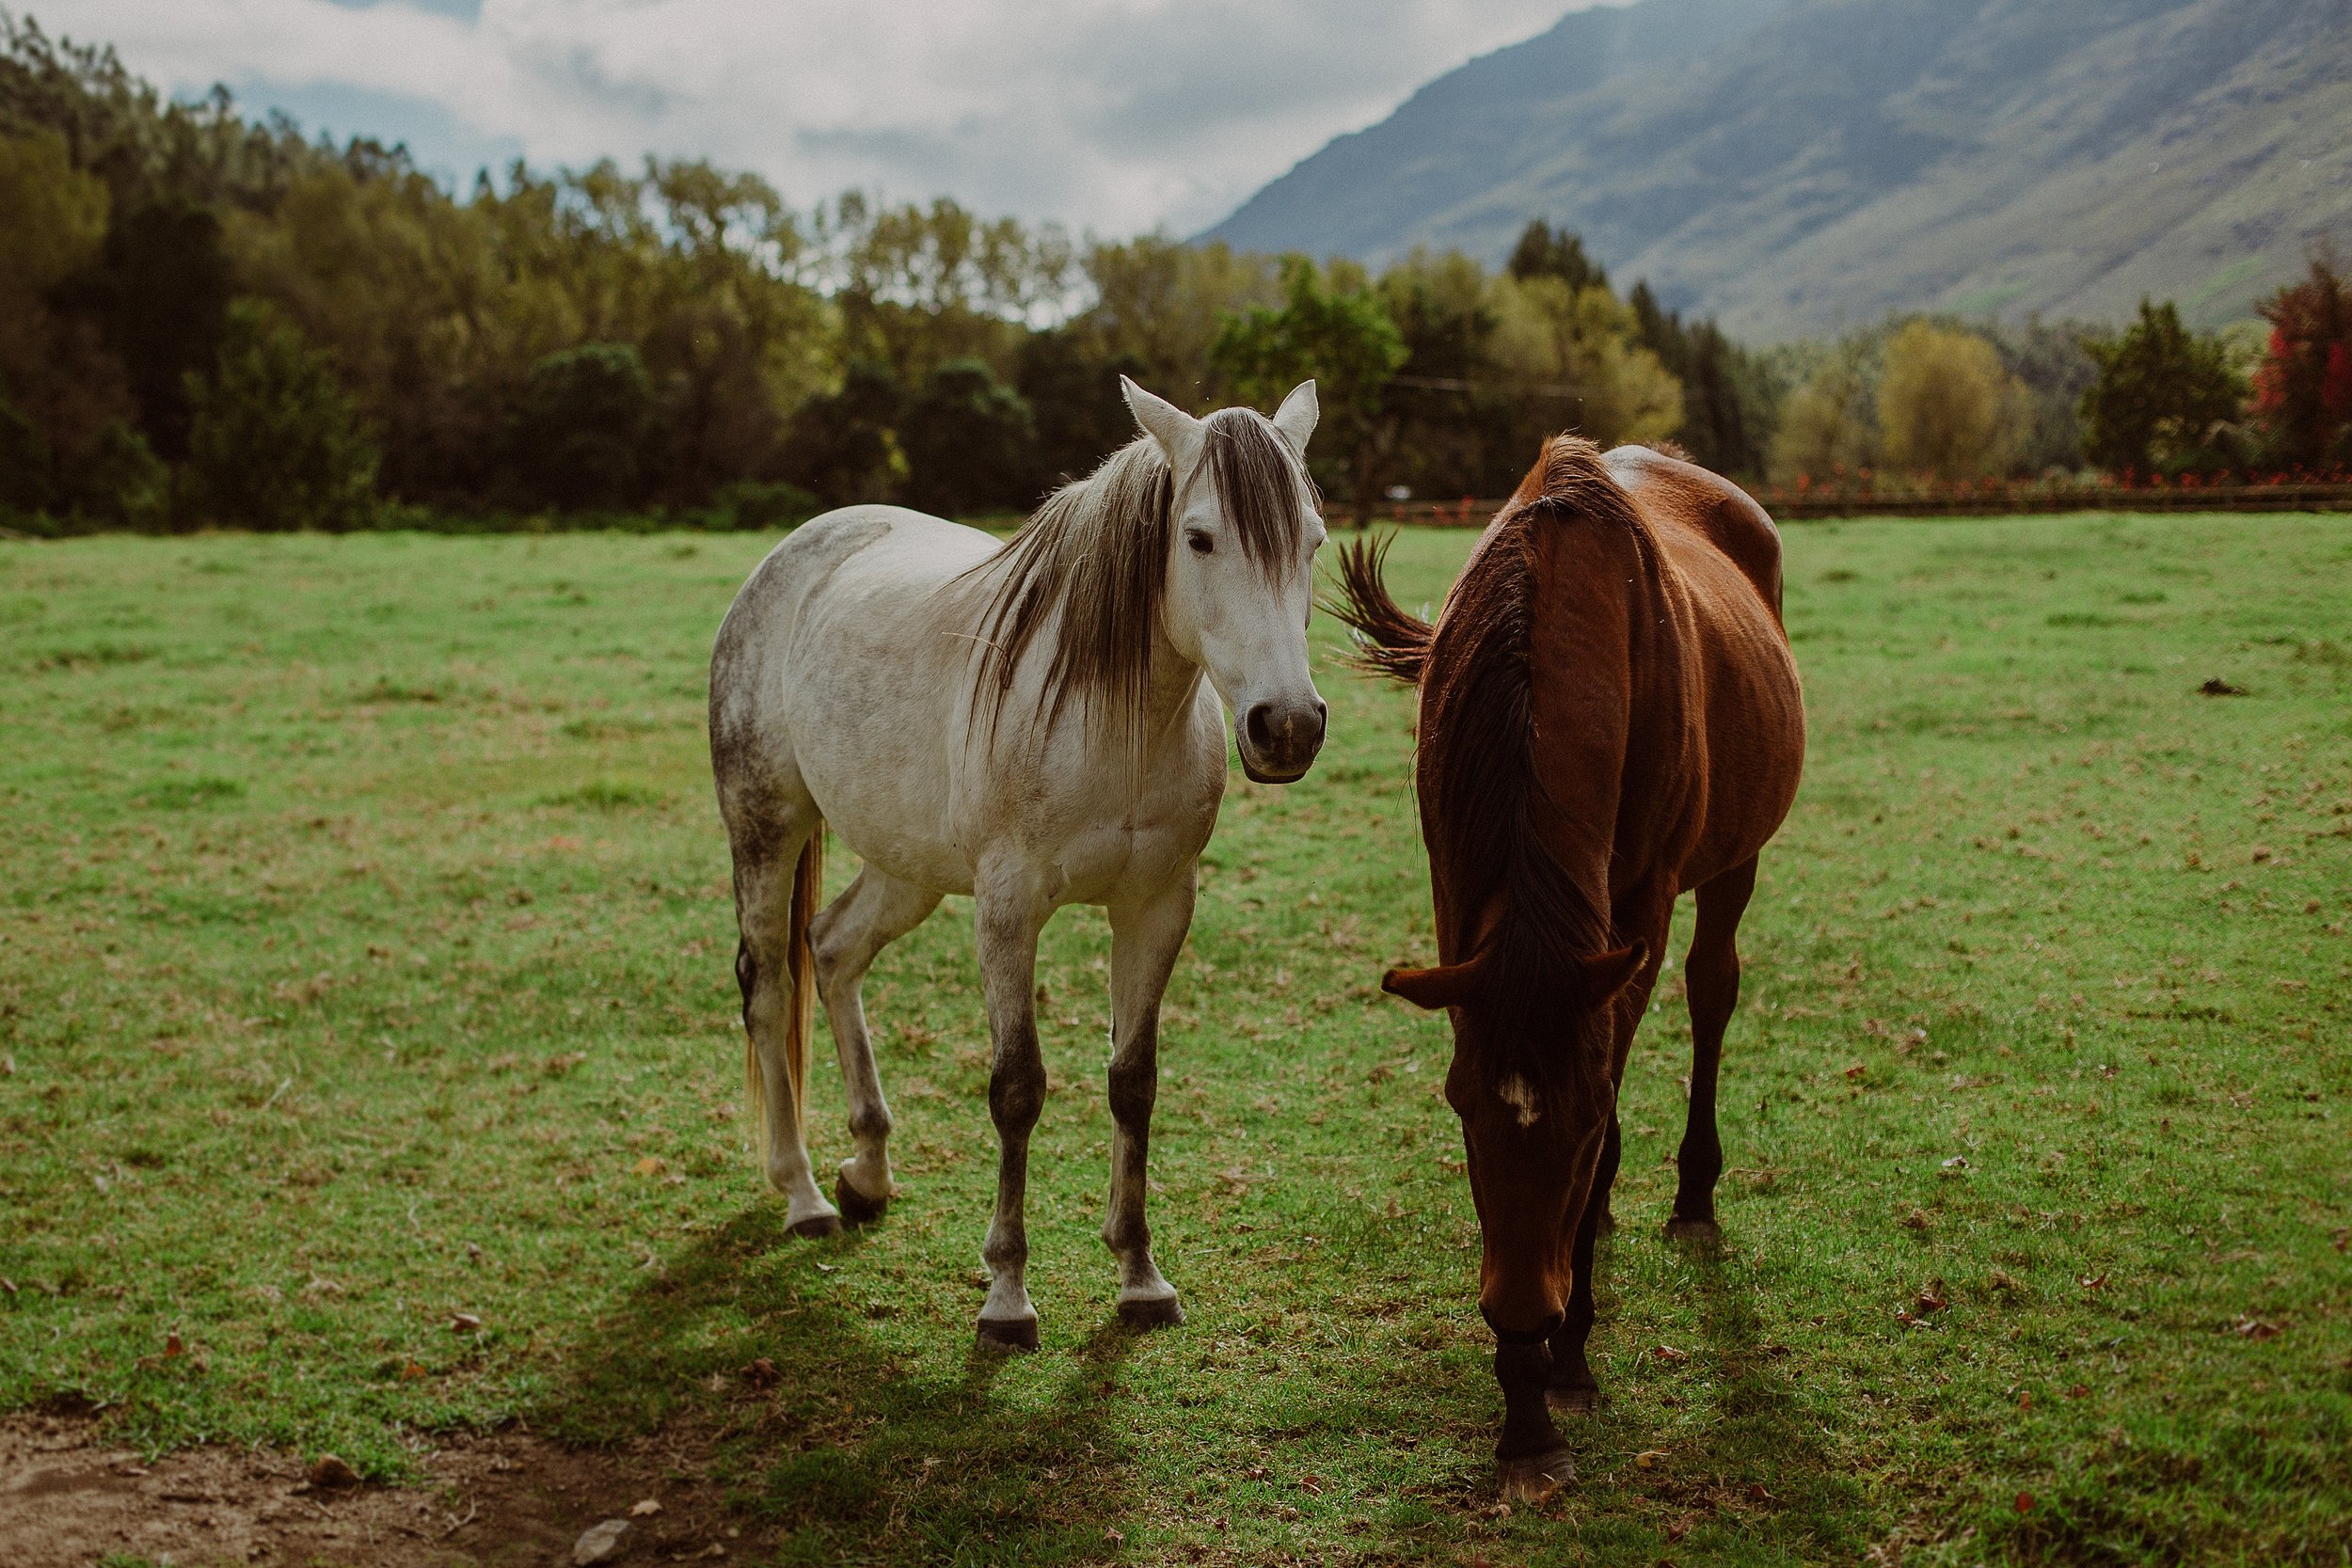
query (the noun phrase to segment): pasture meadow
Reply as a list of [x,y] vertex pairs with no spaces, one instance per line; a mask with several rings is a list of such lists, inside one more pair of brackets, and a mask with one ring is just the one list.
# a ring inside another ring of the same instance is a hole
[[[962,899],[882,957],[866,988],[905,1191],[879,1227],[795,1243],[742,1149],[731,906],[701,726],[708,640],[765,540],[733,536],[99,538],[0,550],[0,1410],[90,1410],[118,1441],[333,1449],[382,1482],[410,1481],[437,1434],[513,1423],[591,1449],[660,1430],[680,1471],[726,1489],[739,1561],[1601,1563],[2345,1562],[2352,1523],[2352,523],[2328,517],[2077,517],[1792,526],[1788,613],[1812,707],[1810,772],[1745,923],[1746,988],[1724,1057],[1720,1251],[1664,1240],[1690,1037],[1673,970],[1633,1055],[1615,1235],[1600,1258],[1599,1415],[1567,1424],[1581,1477],[1540,1510],[1498,1509],[1488,1462],[1500,1407],[1473,1296],[1477,1235],[1443,1079],[1447,1026],[1376,993],[1384,965],[1433,957],[1411,788],[1410,696],[1342,669],[1336,629],[1317,622],[1331,738],[1314,773],[1287,791],[1233,782],[1165,1018],[1151,1217],[1188,1323],[1138,1338],[1118,1326],[1099,1227],[1106,1180],[1104,922],[1067,911],[1046,934],[1040,1018],[1054,1088],[1032,1155],[1032,1274],[1045,1349],[1013,1360],[971,1352],[994,1147],[985,1107],[987,1046]],[[1391,556],[1401,601],[1437,600],[1472,536],[1422,531]],[[811,1102],[820,1170],[846,1153],[838,1080],[822,1048]]]

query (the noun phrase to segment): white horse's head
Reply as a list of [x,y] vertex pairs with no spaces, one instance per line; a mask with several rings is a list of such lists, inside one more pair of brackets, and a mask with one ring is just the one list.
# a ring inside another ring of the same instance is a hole
[[1311,768],[1324,739],[1327,709],[1310,675],[1306,633],[1312,610],[1312,558],[1326,535],[1302,457],[1319,414],[1313,381],[1304,382],[1286,397],[1271,422],[1248,408],[1229,408],[1198,420],[1122,377],[1122,388],[1138,423],[1163,451],[1171,467],[1174,496],[1163,610],[1165,632],[1177,651],[1204,671],[1233,718],[1236,745],[1247,775],[1261,783],[1294,783]]

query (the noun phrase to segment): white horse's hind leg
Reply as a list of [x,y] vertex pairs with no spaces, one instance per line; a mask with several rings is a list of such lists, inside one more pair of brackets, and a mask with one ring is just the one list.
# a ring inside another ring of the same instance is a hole
[[977,1338],[983,1347],[1033,1351],[1040,1344],[1036,1314],[1025,1286],[1025,1185],[1029,1137],[1042,1108],[1047,1085],[1035,1024],[1033,990],[1037,938],[1052,910],[1051,900],[1039,895],[1025,875],[983,879],[976,888],[976,934],[993,1048],[989,1097],[991,1113],[1001,1143],[996,1203],[982,1252],[993,1280],[978,1318]]
[[1163,1278],[1152,1256],[1146,1209],[1149,1134],[1158,1079],[1156,1055],[1158,1006],[1188,929],[1194,905],[1195,871],[1189,864],[1177,881],[1144,902],[1111,909],[1113,1052],[1107,1073],[1107,1097],[1114,1122],[1109,1204],[1103,1238],[1118,1259],[1121,1282],[1116,1303],[1121,1319],[1136,1328],[1183,1323],[1176,1291]]
[[880,1218],[895,1192],[886,1148],[893,1123],[880,1083],[862,1005],[861,981],[883,946],[915,928],[936,907],[943,895],[886,875],[869,863],[848,890],[812,922],[810,933],[819,993],[824,999],[845,1082],[854,1154],[841,1164],[834,1197],[847,1222],[856,1225]]
[[794,1003],[788,940],[794,879],[802,849],[811,832],[821,830],[813,803],[778,822],[759,824],[765,832],[737,836],[735,879],[739,936],[738,976],[744,997],[743,1015],[759,1077],[758,1110],[767,1180],[788,1199],[787,1226],[798,1235],[824,1235],[839,1230],[839,1215],[814,1181],[787,1056]]

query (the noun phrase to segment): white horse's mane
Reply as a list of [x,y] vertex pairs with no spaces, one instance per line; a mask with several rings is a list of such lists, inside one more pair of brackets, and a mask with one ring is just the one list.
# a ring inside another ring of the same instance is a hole
[[[982,612],[975,693],[992,726],[1012,688],[1021,657],[1051,621],[1055,626],[1054,655],[1045,678],[1044,718],[1056,718],[1073,692],[1132,741],[1140,741],[1152,684],[1152,662],[1179,497],[1174,496],[1169,460],[1154,438],[1142,435],[1105,459],[1091,475],[1055,491],[1003,549],[960,580],[995,578]],[[1274,423],[1249,408],[1227,408],[1205,419],[1206,451],[1188,485],[1208,472],[1244,557],[1270,578],[1296,560],[1305,516],[1298,500],[1302,483],[1314,494],[1299,455]]]

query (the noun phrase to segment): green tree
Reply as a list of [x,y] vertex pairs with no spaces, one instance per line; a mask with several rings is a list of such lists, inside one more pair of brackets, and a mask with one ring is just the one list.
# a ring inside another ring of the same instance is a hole
[[1016,388],[1034,417],[1035,488],[1041,490],[1065,479],[1086,475],[1104,457],[1135,436],[1136,426],[1119,390],[1119,377],[1123,373],[1149,387],[1153,379],[1151,368],[1134,355],[1104,356],[1097,335],[1076,325],[1029,334],[1020,354]]
[[1334,287],[1307,258],[1293,256],[1283,260],[1284,301],[1279,309],[1254,307],[1228,317],[1211,350],[1211,364],[1238,398],[1270,411],[1299,382],[1315,379],[1321,412],[1314,465],[1336,482],[1332,487],[1351,496],[1359,517],[1368,514],[1378,480],[1378,417],[1384,388],[1407,356],[1406,345],[1377,295],[1367,287]]
[[1763,361],[1728,339],[1711,319],[1685,323],[1678,313],[1661,308],[1645,280],[1637,282],[1628,300],[1641,340],[1683,387],[1684,420],[1673,435],[1699,464],[1723,474],[1758,474],[1764,470],[1775,396],[1770,373]]
[[2174,304],[2141,301],[2138,321],[2118,336],[2084,338],[2082,347],[2097,366],[2097,379],[2079,403],[2085,452],[2092,462],[2108,470],[2168,473],[2212,470],[2229,466],[2230,425],[2238,416],[2246,392],[2230,364],[2226,346],[2210,335],[2193,336],[2184,327]]
[[87,529],[159,529],[169,520],[170,475],[167,465],[155,454],[140,430],[127,420],[114,420],[102,427],[56,485],[57,504],[68,525],[77,531]]
[[898,421],[898,431],[908,469],[906,493],[911,505],[946,515],[1028,509],[1039,497],[1035,457],[1036,431],[1030,408],[1016,391],[1001,382],[983,360],[951,360],[935,368]]
[[867,359],[850,363],[837,390],[809,398],[792,416],[780,464],[786,477],[834,506],[893,499],[908,474],[908,464],[895,429],[906,401],[905,393],[887,367]]
[[1588,256],[1580,236],[1563,228],[1555,230],[1541,219],[1531,222],[1521,233],[1506,266],[1509,276],[1522,282],[1540,277],[1554,277],[1576,291],[1596,288],[1608,291],[1610,283],[1606,269]]
[[2008,374],[1992,344],[1975,334],[1915,320],[1899,328],[1887,341],[1877,400],[1883,460],[1892,467],[1947,479],[1972,479],[2004,471],[2019,445],[2022,426],[2030,414],[2023,388]]
[[95,259],[105,238],[111,198],[103,182],[73,167],[65,137],[50,131],[17,136],[0,135],[0,291],[12,309],[22,309]]
[[47,511],[52,499],[49,453],[45,438],[34,420],[0,392],[0,518],[21,523]]
[[205,372],[215,360],[234,283],[221,224],[213,212],[181,198],[145,203],[116,214],[98,261],[51,294],[60,309],[84,314],[97,323],[109,348],[120,362],[141,425],[155,449],[170,459],[184,455],[189,417],[185,395],[186,376]]
[[1874,464],[1878,453],[1872,384],[1861,344],[1850,341],[1835,350],[1807,372],[1782,404],[1778,425],[1769,446],[1768,473],[1775,483],[1787,484],[1807,480],[1827,481],[1841,471],[1851,472]]
[[192,512],[199,520],[266,531],[319,530],[341,531],[371,526],[379,513],[374,483],[379,458],[373,437],[326,357],[309,346],[294,327],[259,301],[240,300],[229,311],[217,365],[211,378],[191,378],[188,392],[192,414],[187,469]]
[[1535,456],[1534,439],[1565,428],[1576,431],[1604,446],[1661,440],[1684,422],[1682,388],[1653,353],[1639,342],[1631,311],[1602,284],[1577,287],[1549,272],[1521,280],[1507,276],[1496,281],[1494,295],[1499,320],[1492,360],[1543,423],[1523,445],[1522,467]]
[[1139,383],[1181,404],[1200,403],[1213,391],[1212,352],[1229,317],[1255,307],[1277,307],[1284,290],[1276,258],[1234,251],[1222,241],[1190,245],[1155,232],[1120,243],[1097,242],[1088,248],[1082,264],[1095,302],[1072,325],[1091,341],[1102,362],[1134,361],[1146,368]]
[[2078,325],[2045,322],[2036,317],[2020,324],[1993,321],[1979,327],[1994,345],[2008,372],[2025,388],[2031,411],[2022,433],[2013,466],[2021,472],[2076,471],[2087,462],[2081,404],[2098,379],[2098,366],[2082,345],[2088,332]]
[[1524,401],[1511,387],[1492,357],[1502,319],[1489,273],[1479,262],[1455,251],[1435,256],[1417,249],[1383,274],[1378,284],[1381,299],[1404,339],[1409,355],[1382,398],[1384,480],[1415,495],[1450,499],[1507,493],[1533,454]]
[[67,139],[50,131],[0,137],[0,390],[24,428],[9,441],[11,461],[26,466],[6,483],[12,505],[28,514],[52,504],[58,481],[107,426],[134,412],[119,364],[87,319],[56,308],[56,295],[99,258],[112,201],[103,182],[73,166]]
[[516,402],[510,441],[512,467],[529,504],[574,510],[614,510],[643,499],[644,462],[655,433],[657,411],[653,388],[638,351],[631,345],[598,342],[561,351],[536,362]]

